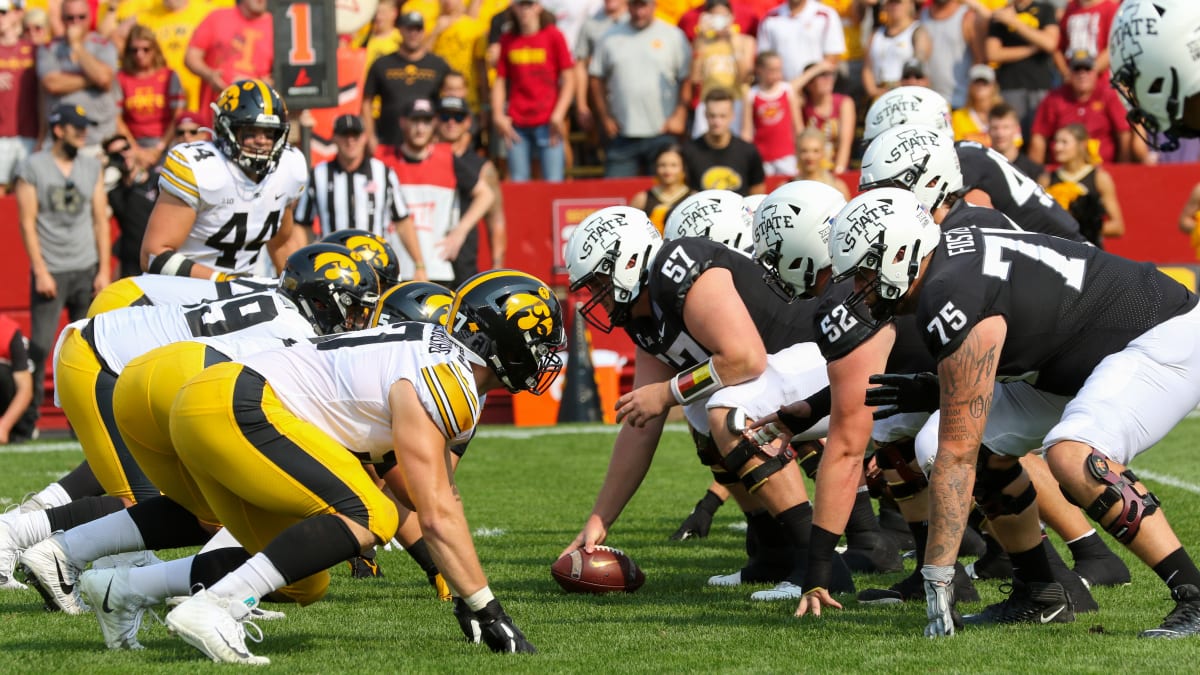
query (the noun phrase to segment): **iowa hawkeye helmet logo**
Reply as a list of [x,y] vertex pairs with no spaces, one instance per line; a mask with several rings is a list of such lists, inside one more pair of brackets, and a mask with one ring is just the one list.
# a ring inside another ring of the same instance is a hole
[[324,252],[319,254],[314,258],[313,269],[330,281],[342,280],[347,281],[352,285],[358,285],[362,281],[358,267],[350,257],[342,253],[334,252]]
[[355,252],[363,259],[379,269],[385,268],[391,264],[388,253],[379,239],[373,236],[351,236],[344,241],[343,245]]
[[436,294],[428,296],[423,304],[422,311],[430,320],[443,326],[447,325],[448,317],[453,298],[448,294]]
[[554,331],[554,322],[547,300],[549,296],[549,290],[543,287],[536,290],[538,295],[527,293],[517,293],[512,295],[506,300],[504,305],[505,315],[508,320],[513,321],[520,330],[530,332],[539,337],[549,337]]

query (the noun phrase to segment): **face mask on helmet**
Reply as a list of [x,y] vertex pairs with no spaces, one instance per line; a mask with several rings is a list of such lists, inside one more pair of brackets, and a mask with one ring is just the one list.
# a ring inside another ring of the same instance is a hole
[[312,324],[317,333],[323,335],[366,327],[378,300],[379,289],[377,277],[369,264],[345,247],[336,244],[318,243],[301,248],[289,256],[280,277],[278,290],[293,302],[299,310]]
[[902,86],[890,90],[878,98],[869,108],[864,123],[863,143],[869,143],[885,131],[895,126],[908,124],[929,127],[940,133],[954,135],[950,123],[950,107],[945,98],[931,89],[918,86]]
[[911,191],[929,211],[936,210],[948,197],[960,194],[964,187],[960,163],[951,137],[926,127],[903,125],[886,130],[872,141],[863,156],[859,187],[863,191],[884,187],[893,187]]
[[671,210],[663,229],[663,239],[669,241],[686,237],[696,237],[708,239],[744,253],[750,253],[753,246],[751,221],[747,219],[743,198],[737,193],[727,190],[704,190],[686,198]]
[[878,322],[891,319],[919,274],[922,260],[934,251],[940,240],[940,230],[922,204],[909,192],[896,188],[880,188],[860,195],[848,203],[835,218],[829,242],[830,253],[835,280],[855,279],[856,292],[844,303],[855,310],[864,303],[869,306],[871,317]]
[[463,283],[455,293],[449,312],[451,334],[457,339],[512,392],[527,391],[536,394],[545,393],[561,370],[563,362],[558,354],[566,342],[559,301],[546,285],[531,275],[511,270],[495,270],[476,275]]
[[332,232],[322,237],[321,242],[338,244],[346,247],[371,264],[379,279],[382,287],[389,288],[399,283],[400,279],[398,259],[394,250],[382,237],[360,229],[346,229]]
[[430,282],[408,281],[391,287],[380,297],[370,323],[371,327],[409,321],[433,323],[445,326],[453,299],[453,294],[442,286]]
[[1178,149],[1180,139],[1200,137],[1200,72],[1194,54],[1200,42],[1200,4],[1192,0],[1125,0],[1113,20],[1109,41],[1111,82],[1126,103],[1130,125],[1153,147],[1166,152]]
[[819,271],[831,266],[828,244],[833,218],[846,203],[842,194],[831,186],[814,181],[793,181],[782,186],[766,197],[755,211],[753,231],[756,261],[765,269],[764,280],[781,297],[789,302],[798,297],[809,297],[816,292],[817,275]]
[[616,206],[599,210],[588,217],[574,229],[567,243],[565,254],[572,293],[582,293],[586,296],[583,300],[580,309],[588,323],[597,329],[607,333],[617,326],[626,324],[646,278],[646,270],[661,246],[663,240],[643,211],[625,206]]
[[[274,170],[286,146],[290,125],[287,119],[287,109],[281,97],[269,86],[260,80],[240,80],[226,88],[212,107],[214,114],[214,144],[227,158],[252,175],[262,176]],[[258,133],[256,129],[265,131],[270,141],[269,146],[260,151],[247,152],[245,141],[248,135],[252,137]]]

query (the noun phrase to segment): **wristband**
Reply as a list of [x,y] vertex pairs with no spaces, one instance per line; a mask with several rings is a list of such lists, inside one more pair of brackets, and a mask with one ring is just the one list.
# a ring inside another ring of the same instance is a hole
[[464,601],[472,611],[478,611],[484,608],[487,604],[495,599],[489,587],[485,585],[484,587],[464,599]]
[[705,512],[711,515],[715,515],[715,512],[723,505],[724,501],[709,489],[697,505],[696,508]]
[[805,591],[814,591],[821,588],[829,588],[832,578],[832,561],[836,546],[841,536],[814,524],[811,529],[807,566],[804,582],[802,586]]
[[169,249],[160,254],[149,256],[147,273],[175,276],[190,277],[194,262],[176,251]]
[[716,371],[710,359],[681,372],[669,381],[670,391],[677,403],[681,405],[687,405],[710,395],[725,386]]

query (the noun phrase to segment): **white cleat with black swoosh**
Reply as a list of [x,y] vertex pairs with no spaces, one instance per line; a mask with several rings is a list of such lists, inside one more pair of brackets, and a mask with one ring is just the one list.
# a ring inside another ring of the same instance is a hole
[[[244,643],[248,628],[258,629],[251,621],[251,608],[238,601],[214,595],[206,589],[198,592],[181,603],[167,614],[165,622],[169,629],[216,662],[233,663],[252,665],[269,665],[269,658],[252,655]],[[262,640],[260,630],[256,641]]]
[[86,613],[89,609],[80,597],[77,586],[78,578],[87,562],[73,560],[67,553],[62,542],[62,533],[58,532],[26,550],[20,555],[19,562],[26,572],[26,581],[42,595],[47,611],[60,611],[75,615]]

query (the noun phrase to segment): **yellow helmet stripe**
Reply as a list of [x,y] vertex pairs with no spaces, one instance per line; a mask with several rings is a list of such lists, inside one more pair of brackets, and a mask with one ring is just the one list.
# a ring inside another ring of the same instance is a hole
[[264,112],[265,115],[275,115],[272,98],[270,94],[270,88],[261,80],[256,79],[254,81],[258,88],[263,100]]
[[544,283],[535,277],[526,273],[508,269],[502,269],[482,274],[470,281],[468,283],[452,293],[455,298],[449,312],[449,316],[448,325],[458,313],[462,297],[467,293],[476,287],[486,282],[499,277],[522,277],[530,279],[540,284]]

